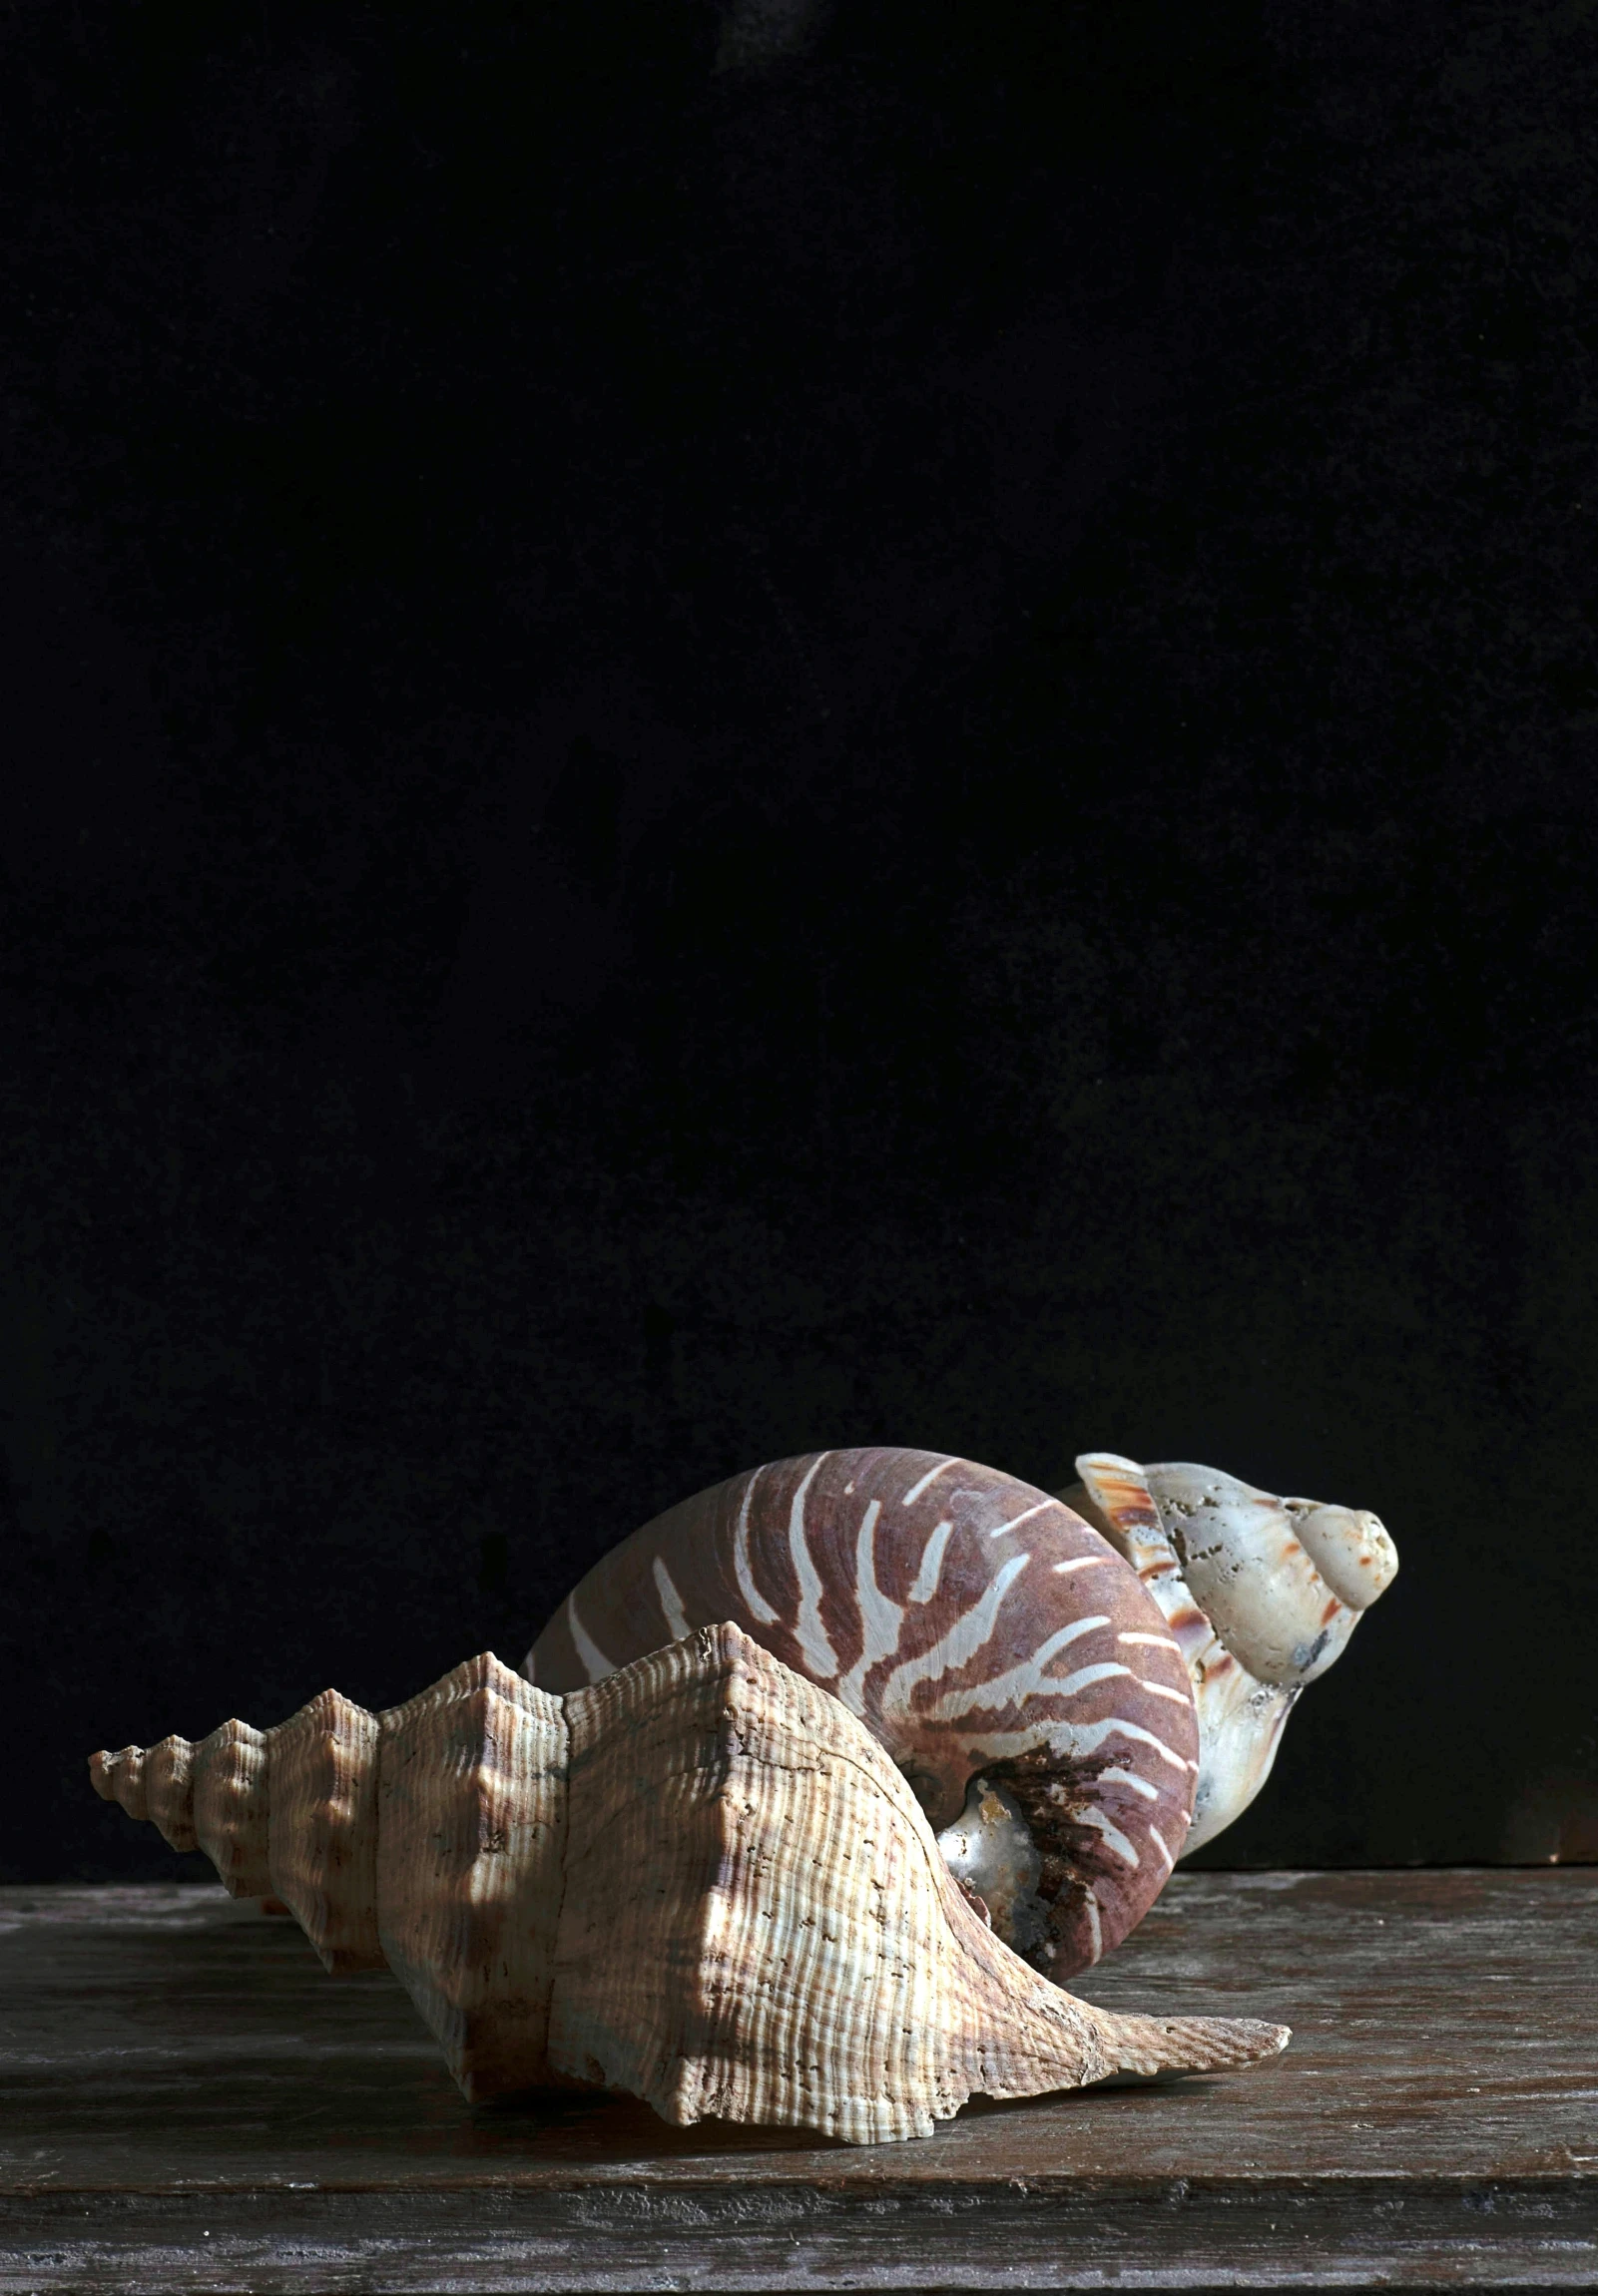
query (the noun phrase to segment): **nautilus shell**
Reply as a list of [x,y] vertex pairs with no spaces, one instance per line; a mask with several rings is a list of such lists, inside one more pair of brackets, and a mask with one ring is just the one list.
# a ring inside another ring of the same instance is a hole
[[231,1720],[196,1747],[181,1739],[91,1757],[95,1785],[180,1847],[201,1846],[236,1894],[273,1892],[288,1904],[331,1972],[390,1966],[410,1994],[468,2098],[574,2081],[631,2090],[677,2124],[704,2117],[806,2126],[858,2143],[925,2135],[975,2092],[1014,2098],[1117,2076],[1244,2066],[1278,2053],[1287,2030],[1253,2021],[1110,2015],[1043,1982],[990,1931],[948,1870],[908,1783],[851,1712],[727,1622],[692,1632],[562,1698],[531,1685],[485,1653],[402,1705],[374,1716],[329,1690],[265,1734]]
[[982,1899],[1000,1936],[1037,1969],[1059,1981],[1098,1961],[1144,1916],[1182,1852],[1230,1821],[1260,1787],[1297,1690],[1336,1656],[1356,1616],[1396,1568],[1390,1541],[1373,1516],[1275,1499],[1202,1467],[1147,1469],[1103,1453],[1077,1461],[1085,1483],[1058,1498],[966,1459],[902,1449],[853,1449],[777,1461],[704,1492],[659,1517],[605,1556],[562,1604],[523,1661],[528,1678],[555,1690],[575,1689],[697,1625],[726,1616],[853,1711],[913,1784],[951,1870]]

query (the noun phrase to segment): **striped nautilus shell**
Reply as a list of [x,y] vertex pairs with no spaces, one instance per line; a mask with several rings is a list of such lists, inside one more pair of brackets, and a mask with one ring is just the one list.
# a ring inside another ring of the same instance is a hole
[[695,1496],[644,1527],[602,1559],[561,1605],[523,1661],[527,1678],[552,1691],[573,1690],[700,1626],[727,1618],[855,1713],[911,1783],[951,1870],[1013,1950],[1057,1982],[1098,1961],[1142,1919],[1181,1854],[1234,1818],[1264,1783],[1288,1712],[1303,1685],[1333,1661],[1358,1615],[1396,1569],[1391,1542],[1374,1516],[1270,1496],[1205,1467],[1138,1465],[1107,1453],[1077,1460],[1081,1484],[1058,1498],[969,1460],[911,1449],[867,1448],[813,1454],[767,1464]]

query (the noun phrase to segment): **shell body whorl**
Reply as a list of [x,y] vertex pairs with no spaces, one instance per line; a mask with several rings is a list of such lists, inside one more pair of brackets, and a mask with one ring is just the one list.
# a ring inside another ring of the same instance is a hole
[[943,1454],[875,1447],[814,1454],[769,1464],[709,1490],[664,1514],[603,1558],[561,1606],[529,1653],[523,1670],[543,1690],[577,1691],[697,1627],[729,1618],[796,1672],[828,1691],[858,1718],[911,1782],[954,1874],[983,1900],[999,1936],[1057,1982],[1098,1960],[1142,1918],[1184,1846],[1198,1773],[1199,1731],[1183,1652],[1153,1598],[1109,1541],[1060,1501],[996,1470]]

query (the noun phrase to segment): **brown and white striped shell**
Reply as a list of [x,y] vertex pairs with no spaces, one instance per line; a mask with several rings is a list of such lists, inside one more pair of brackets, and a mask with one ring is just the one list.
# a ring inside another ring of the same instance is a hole
[[1184,1657],[1194,1689],[1201,1741],[1199,1780],[1188,1850],[1211,1840],[1254,1799],[1270,1772],[1287,1718],[1305,1687],[1334,1663],[1362,1613],[1390,1584],[1397,1570],[1396,1548],[1378,1518],[1366,1511],[1269,1494],[1215,1469],[1183,1462],[1142,1466],[1118,1455],[1098,1453],[1077,1458],[1078,1483],[1059,1496],[1104,1532],[1150,1591]]
[[1142,1918],[1184,1847],[1198,1774],[1199,1732],[1184,1654],[1156,1602],[1109,1541],[1062,1502],[990,1467],[936,1453],[884,1448],[827,1452],[777,1462],[704,1492],[657,1519],[602,1559],[557,1610],[524,1661],[530,1679],[562,1692],[593,1681],[692,1627],[726,1616],[856,1714],[912,1782],[954,1872],[982,1898],[1002,1938],[1044,1973],[1061,1980],[1099,1960]]
[[288,1904],[333,1973],[389,1965],[407,1989],[468,2098],[572,2081],[631,2090],[677,2124],[708,2116],[817,2128],[854,2143],[926,2135],[974,2092],[1019,2097],[1114,2076],[1241,2066],[1277,2054],[1287,2030],[1251,2021],[1116,2016],[1043,1983],[987,1929],[948,1873],[910,1787],[853,1715],[727,1622],[681,1638],[563,1698],[531,1686],[485,1653],[400,1707],[373,1716],[330,1690],[266,1734],[231,1721],[196,1748],[179,1739],[91,1758],[97,1790],[155,1821],[178,1847],[200,1842],[236,1892],[271,1890]]

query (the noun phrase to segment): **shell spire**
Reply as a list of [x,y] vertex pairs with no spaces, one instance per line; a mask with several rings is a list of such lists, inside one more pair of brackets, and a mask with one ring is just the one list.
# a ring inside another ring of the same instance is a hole
[[[400,1707],[376,1716],[329,1688],[266,1733],[232,1719],[193,1749],[181,1738],[90,1757],[95,1790],[137,1817],[150,1816],[173,1847],[204,1849],[233,1896],[273,1896],[287,1907],[333,1976],[389,1966],[406,1986],[468,2097],[534,2084],[546,2077],[547,1960],[534,1935],[517,1938],[509,1914],[522,1890],[550,1887],[563,1837],[565,1733],[558,1702],[538,1693],[491,1654],[483,1653]],[[193,1777],[189,1803],[157,1798],[161,1778]]]
[[1103,1532],[1148,1589],[1179,1647],[1192,1683],[1201,1739],[1198,1785],[1188,1851],[1212,1839],[1250,1804],[1270,1773],[1287,1719],[1303,1690],[1338,1658],[1360,1616],[1389,1585],[1398,1568],[1395,1546],[1379,1519],[1370,1512],[1269,1494],[1219,1470],[1190,1463],[1139,1464],[1120,1455],[1090,1452],[1075,1461],[1080,1481],[1059,1497]]
[[[471,2099],[557,2080],[628,2089],[680,2124],[705,2116],[815,2127],[856,2143],[925,2135],[974,2093],[1020,2097],[1115,2076],[1243,2066],[1277,2054],[1287,2030],[1250,2020],[1129,2017],[1096,2010],[1036,1976],[969,1906],[907,1781],[854,1715],[728,1622],[698,1630],[563,1698],[532,1687],[485,1653],[400,1707],[372,1716],[328,1691],[261,1741],[262,1769],[233,1814],[258,1839],[265,1806],[268,1875],[334,1972],[386,1963],[403,1982]],[[150,1758],[128,1749],[91,1758],[96,1788],[130,1810],[151,1799]]]

